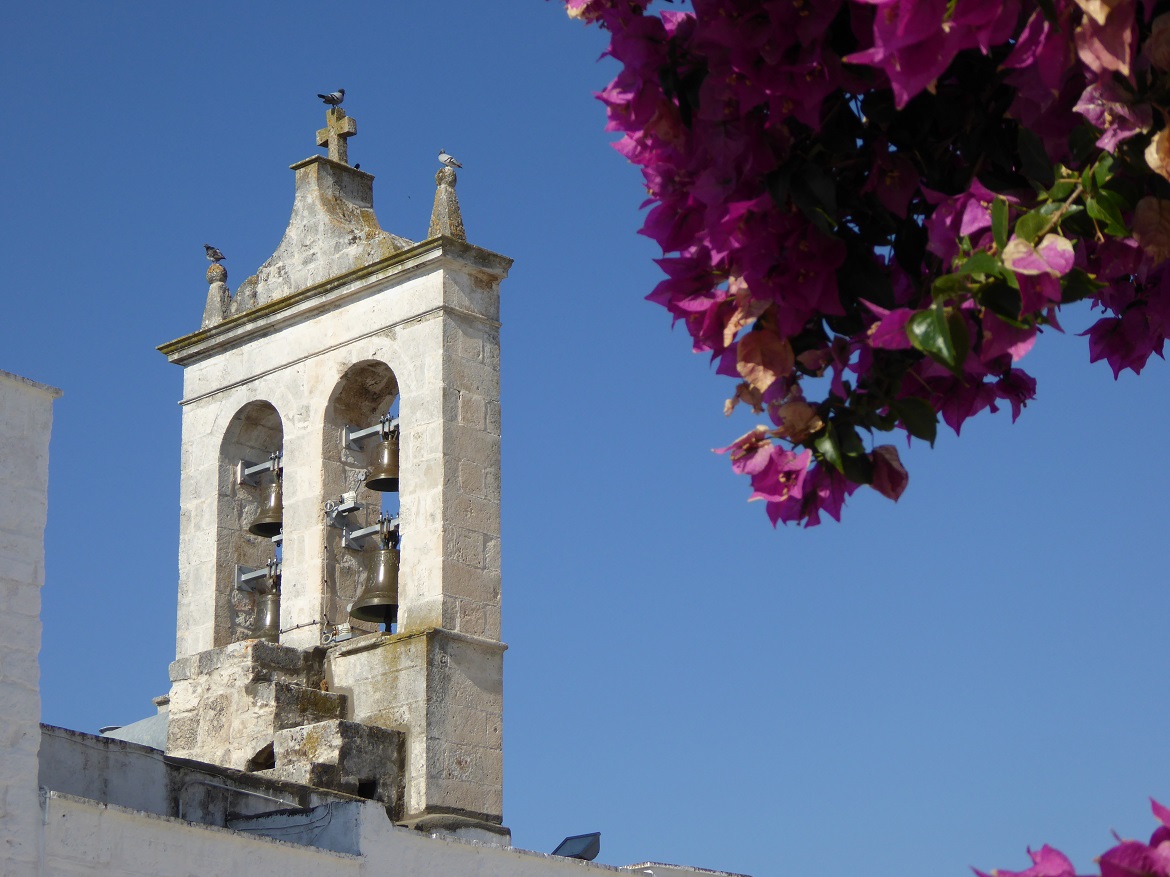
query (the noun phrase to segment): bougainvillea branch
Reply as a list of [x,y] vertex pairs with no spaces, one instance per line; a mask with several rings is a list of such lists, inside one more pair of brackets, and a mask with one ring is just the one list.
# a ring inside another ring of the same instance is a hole
[[623,67],[601,95],[619,152],[642,169],[649,198],[643,232],[662,247],[665,279],[648,295],[688,329],[695,351],[710,354],[718,372],[737,381],[726,410],[743,404],[767,420],[723,449],[774,522],[820,523],[822,512],[838,520],[847,495],[865,485],[896,501],[909,481],[895,445],[878,434],[893,433],[933,444],[940,419],[957,433],[969,417],[1007,404],[1014,420],[1035,393],[1035,380],[1017,365],[1044,331],[1058,331],[1060,309],[1083,299],[1103,314],[1086,332],[1091,360],[1140,373],[1152,353],[1162,356],[1170,311],[1170,3],[1099,0],[693,0],[693,11],[651,11],[651,0],[565,0],[570,15],[602,26],[611,36],[609,52]]

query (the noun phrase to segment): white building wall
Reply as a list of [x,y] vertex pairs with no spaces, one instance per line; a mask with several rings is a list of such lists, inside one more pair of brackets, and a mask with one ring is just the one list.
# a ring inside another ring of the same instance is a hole
[[52,417],[52,401],[61,395],[61,391],[0,370],[0,753],[0,872],[7,877],[30,877],[38,873],[38,838],[41,815],[38,796],[38,765],[40,701],[38,656],[41,638],[40,589],[44,581],[44,532],[47,510],[48,448]]
[[722,872],[652,864],[623,868],[438,837],[392,825],[376,802],[360,802],[357,818],[361,855],[349,855],[213,827],[202,826],[50,792],[47,802],[44,833],[45,863],[44,877],[83,877],[87,875],[133,875],[139,877],[238,877],[388,877],[392,875],[461,875],[465,877],[627,877],[631,874],[668,873],[673,877],[733,877]]

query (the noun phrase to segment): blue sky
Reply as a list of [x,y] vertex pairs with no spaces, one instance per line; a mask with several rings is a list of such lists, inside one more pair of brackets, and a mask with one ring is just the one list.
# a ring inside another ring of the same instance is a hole
[[223,249],[233,288],[272,254],[289,216],[294,162],[313,154],[323,114],[315,92],[344,87],[358,130],[349,158],[377,176],[374,204],[384,228],[413,240],[425,236],[440,146],[464,162],[458,187],[470,241],[517,260],[502,290],[504,459],[505,818],[519,846],[550,851],[564,835],[601,830],[603,862],[622,864],[652,859],[751,873],[937,877],[968,874],[966,866],[1024,868],[1026,845],[1056,844],[1085,872],[1116,830],[1132,838],[1152,829],[1146,796],[1170,799],[1170,699],[1163,694],[1166,620],[1167,364],[1155,359],[1140,378],[1087,364],[1085,312],[1067,317],[1068,336],[1045,337],[1024,363],[1039,379],[1039,396],[1014,427],[1006,413],[976,418],[956,437],[904,454],[912,482],[899,504],[859,493],[841,525],[775,531],[723,459],[709,453],[748,429],[750,421],[723,418],[721,401],[732,389],[644,297],[658,280],[653,243],[639,236],[640,175],[610,148],[596,92],[613,76],[601,37],[542,0],[428,4],[27,3],[8,9],[1,65],[8,101],[1,264],[0,368],[61,387],[52,441],[42,666],[44,721],[87,731],[149,715],[174,649],[181,372],[153,348],[198,328],[206,290],[203,242]]

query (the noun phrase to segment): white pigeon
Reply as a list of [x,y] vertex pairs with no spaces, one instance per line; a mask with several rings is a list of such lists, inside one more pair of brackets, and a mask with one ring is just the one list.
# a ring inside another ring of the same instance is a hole
[[457,167],[462,168],[461,163],[457,161],[454,157],[448,154],[443,149],[439,149],[438,160],[444,165],[451,168]]
[[205,243],[205,248],[207,259],[215,263],[217,263],[225,259],[225,257],[219,249]]
[[327,94],[318,94],[317,96],[325,103],[332,106],[338,106],[343,102],[345,94],[345,89],[341,88],[334,92]]

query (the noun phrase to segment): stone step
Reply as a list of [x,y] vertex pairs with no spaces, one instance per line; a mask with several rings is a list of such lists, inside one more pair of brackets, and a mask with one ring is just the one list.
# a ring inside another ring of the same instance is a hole
[[257,707],[263,710],[272,709],[272,730],[278,732],[283,730],[341,718],[344,714],[347,700],[345,695],[282,681],[274,681],[255,684],[253,693]]
[[277,731],[274,740],[274,768],[264,774],[378,800],[385,804],[394,817],[400,814],[403,800],[405,753],[405,733],[339,719],[335,719]]

